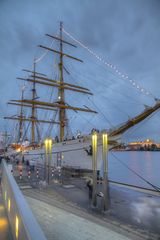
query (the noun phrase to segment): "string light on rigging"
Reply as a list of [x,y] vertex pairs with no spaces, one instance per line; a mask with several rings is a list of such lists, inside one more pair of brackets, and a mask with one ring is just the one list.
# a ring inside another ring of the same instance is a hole
[[155,99],[155,96],[151,93],[142,87],[137,84],[135,80],[129,78],[129,76],[119,71],[119,69],[114,65],[106,61],[101,57],[90,49],[89,47],[85,45],[74,37],[67,31],[63,28],[62,31],[69,37],[74,41],[79,44],[82,48],[86,49],[89,53],[95,57],[100,61],[106,66],[110,68],[116,72],[114,73],[116,73],[123,79],[128,79],[130,84],[137,89],[142,93]]
[[[43,59],[49,52],[49,50],[45,50],[45,52],[38,58],[34,58],[34,63],[37,63],[41,61],[42,59],[43,61]],[[53,45],[54,40],[53,40],[50,45],[49,47],[51,48]]]

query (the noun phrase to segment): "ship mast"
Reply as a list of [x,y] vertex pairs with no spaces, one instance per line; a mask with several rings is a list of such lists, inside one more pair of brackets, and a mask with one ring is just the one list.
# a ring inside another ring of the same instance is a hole
[[[59,99],[59,103],[63,105],[65,104],[64,88],[63,73],[63,50],[62,33],[62,22],[60,22],[60,61],[59,65],[60,75],[60,84],[61,88],[59,88],[58,99]],[[60,134],[59,138],[60,136],[60,141],[63,141],[64,137],[64,133],[65,123],[66,125],[65,120],[65,109],[61,108],[59,110],[59,115],[60,129],[59,129],[60,131],[59,136]]]
[[25,118],[23,113],[24,103],[23,105],[24,95],[24,87],[23,85],[21,92],[21,100],[18,100],[22,102],[21,106],[20,104],[20,109],[19,116],[15,117],[14,116],[12,117],[4,117],[4,119],[13,119],[11,120],[15,119],[18,120],[19,124],[18,127],[19,125],[18,132],[18,137],[17,141],[21,143],[22,143],[23,137],[24,120]]
[[[63,52],[63,44],[66,44],[76,48],[76,46],[69,42],[64,40],[62,34],[63,24],[64,23],[60,22],[60,26],[59,37],[55,36],[52,36],[48,34],[46,34],[47,36],[59,41],[59,51],[40,45],[39,47],[40,47],[58,54],[60,55],[59,66],[59,74],[60,72],[59,78],[58,97],[58,101],[56,102],[60,105],[56,107],[60,108],[59,109],[59,137],[60,141],[63,141],[64,140],[65,132],[66,120],[67,122],[66,115],[66,110],[67,108],[70,109],[66,104],[65,99],[65,88],[66,90],[68,89],[74,91],[81,92],[85,94],[91,94],[88,89],[84,88],[74,85],[65,83],[64,80],[63,70],[65,69],[63,59],[65,57],[71,58],[73,60],[80,61],[78,62],[83,62],[81,59],[74,57]],[[89,111],[87,112],[92,112],[97,113],[88,108],[85,109]],[[71,108],[74,110],[78,110],[78,109],[74,108]],[[79,111],[84,111],[82,110],[79,108]]]
[[[19,124],[19,141],[22,142],[23,134],[23,104],[22,104],[20,109]],[[24,86],[22,88],[21,99],[23,102],[24,96]]]
[[[34,82],[33,80],[32,95],[32,101],[34,101],[36,96],[36,91],[35,84],[36,86],[35,79],[35,73],[36,63],[34,58],[33,69],[33,78]],[[35,142],[35,121],[30,122],[32,123],[31,132],[31,139],[33,145]],[[32,107],[32,113],[31,118],[34,119],[35,119],[35,106],[33,102]]]
[[[72,47],[76,48],[75,45],[63,39],[62,33],[63,25],[60,21],[60,33],[59,37],[47,34],[45,35],[59,42],[59,51],[45,46],[40,45],[38,46],[48,51],[54,52],[60,56],[59,61],[59,80],[50,79],[44,74],[40,73],[36,71],[36,65],[34,60],[33,71],[23,69],[23,71],[26,71],[32,74],[27,78],[16,78],[25,81],[32,83],[32,99],[10,100],[9,104],[22,107],[26,107],[31,108],[31,117],[5,117],[5,119],[20,120],[27,121],[31,122],[32,126],[31,129],[31,133],[32,143],[36,142],[35,141],[35,131],[36,123],[40,122],[45,123],[51,124],[55,124],[59,125],[59,137],[60,141],[64,140],[65,133],[66,119],[66,110],[80,111],[90,113],[98,113],[86,106],[82,107],[72,106],[66,103],[65,98],[65,91],[71,91],[91,95],[93,95],[88,88],[69,83],[64,81],[64,77],[63,70],[67,71],[64,66],[64,58],[66,58],[77,61],[82,63],[83,61],[76,57],[70,55],[64,52],[63,49],[64,43]],[[58,89],[58,99],[56,102],[52,102],[38,101],[36,98],[36,87],[35,89],[36,84],[42,85],[48,87],[54,87]],[[37,109],[49,110],[50,111],[55,111],[59,110],[59,117],[58,121],[42,119],[37,119],[36,112]]]

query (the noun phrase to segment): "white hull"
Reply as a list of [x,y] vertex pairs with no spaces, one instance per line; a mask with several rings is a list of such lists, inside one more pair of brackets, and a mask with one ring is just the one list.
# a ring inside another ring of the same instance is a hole
[[[61,165],[64,166],[69,166],[82,169],[92,169],[92,156],[87,154],[86,150],[84,149],[89,149],[90,144],[91,146],[91,141],[90,139],[86,140],[82,139],[78,139],[76,140],[72,140],[60,143],[57,143],[53,144],[51,162],[50,160],[50,165],[53,166]],[[29,151],[24,153],[24,157],[25,161],[28,160],[33,162],[34,160],[34,165],[40,164],[44,164],[46,157],[45,150],[44,148],[42,149],[38,149]],[[102,161],[102,145],[101,140],[98,144],[97,153],[97,167],[98,171],[101,167]],[[116,136],[116,139],[115,137],[110,140],[115,140],[119,140],[121,136]],[[108,150],[112,148],[114,146],[109,144],[108,149]]]

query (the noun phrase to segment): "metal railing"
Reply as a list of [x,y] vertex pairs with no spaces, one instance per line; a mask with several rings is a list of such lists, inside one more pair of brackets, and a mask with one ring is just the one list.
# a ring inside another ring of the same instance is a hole
[[2,178],[1,182],[2,188],[2,195],[4,203],[8,217],[13,237],[16,240],[46,240],[46,238],[44,234],[36,220],[23,195],[20,190],[14,178],[11,173],[9,167],[3,159],[2,164]]

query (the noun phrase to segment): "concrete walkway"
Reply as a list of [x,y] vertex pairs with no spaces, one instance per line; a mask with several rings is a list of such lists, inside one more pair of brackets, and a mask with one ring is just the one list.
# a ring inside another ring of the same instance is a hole
[[28,201],[31,208],[42,228],[48,240],[55,240],[53,239],[60,240],[95,240],[99,239],[104,240],[127,240],[132,239],[125,236],[110,229],[100,225],[87,219],[68,212],[63,209],[53,206],[50,205],[38,200],[28,197],[27,196],[27,201]]
[[[75,215],[90,222],[95,223],[95,226],[99,225],[100,226],[106,228],[106,231],[110,230],[114,232],[127,237],[130,239],[140,240],[144,239],[149,240],[159,240],[159,235],[157,231],[159,222],[159,214],[157,215],[158,208],[159,198],[154,199],[149,196],[141,196],[141,193],[137,194],[124,189],[111,189],[111,204],[110,209],[107,213],[103,214],[91,209],[91,206],[88,200],[88,191],[84,191],[83,185],[78,182],[78,187],[74,186],[74,187],[67,188],[62,186],[53,186],[53,185],[48,188],[42,189],[24,189],[23,191],[24,195],[30,199],[29,204],[41,226],[45,228],[45,222],[49,221],[50,226],[53,232],[54,226],[54,220],[56,221],[58,219],[54,214],[55,211],[57,216],[58,216],[57,212],[51,207],[61,210],[67,214],[67,216]],[[145,197],[145,201],[149,201],[147,205],[143,206],[142,204]],[[152,224],[155,229],[155,232],[150,231]],[[60,225],[62,226],[66,222],[62,220]],[[33,204],[34,200],[38,200],[37,204]],[[43,203],[47,204],[45,208],[40,205],[44,206]],[[72,221],[70,218],[69,227]],[[139,222],[135,225],[135,220]],[[137,204],[139,209],[137,213],[137,211]],[[48,222],[46,227],[49,228]],[[155,205],[155,201],[157,201],[157,205]],[[141,210],[141,214],[140,216],[139,210]],[[148,205],[152,203],[153,206]],[[142,220],[144,224],[139,221]],[[97,228],[92,226],[93,228],[95,229]],[[143,226],[147,226],[144,229]],[[152,209],[154,211],[152,214]]]
[[7,218],[4,206],[2,202],[2,198],[1,189],[0,187],[0,240],[11,240],[13,239],[11,235],[11,233],[9,227],[8,218]]

